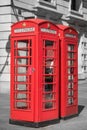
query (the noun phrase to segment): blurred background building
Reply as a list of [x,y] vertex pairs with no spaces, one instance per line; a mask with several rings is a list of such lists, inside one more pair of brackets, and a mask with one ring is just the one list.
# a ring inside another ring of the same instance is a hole
[[77,30],[79,36],[78,47],[78,75],[79,79],[81,79],[85,80],[87,77],[87,0],[0,0],[0,93],[9,93],[10,87],[10,41],[11,25],[14,24],[14,23],[24,19],[37,18],[37,17],[40,18],[49,20],[55,23],[60,24],[72,26]]

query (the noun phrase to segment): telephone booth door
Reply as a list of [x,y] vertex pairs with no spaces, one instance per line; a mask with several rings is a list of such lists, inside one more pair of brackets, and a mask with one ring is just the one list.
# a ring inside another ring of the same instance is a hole
[[[29,36],[31,37],[23,37],[25,38],[19,37],[15,38],[10,42],[12,42],[11,46],[12,54],[11,56],[12,60],[11,62],[12,66],[12,74],[13,78],[11,78],[12,80],[12,84],[14,84],[14,87],[10,88],[12,89],[11,98],[13,99],[11,99],[14,105],[12,105],[12,118],[18,120],[18,119],[30,121],[34,121],[34,81],[34,48],[33,46],[34,42],[34,36]],[[28,113],[28,114],[25,113],[29,112]]]
[[[42,89],[41,87],[42,92],[40,94],[41,99],[40,104],[41,102],[40,107],[40,108],[41,114],[40,112],[40,117],[42,121],[55,119],[58,119],[59,115],[59,96],[58,92],[59,94],[58,81],[58,69],[57,67],[59,63],[57,57],[58,59],[58,42],[56,38],[52,39],[51,37],[45,36],[46,37],[42,37],[42,46],[43,44],[42,51],[42,56],[43,54],[42,60],[43,64],[42,65],[42,80],[41,79]],[[58,120],[55,120],[55,121],[56,122]]]
[[60,41],[61,57],[60,61],[61,63],[60,76],[61,74],[60,84],[61,88],[60,89],[61,96],[60,105],[60,114],[61,118],[64,118],[76,116],[78,115],[78,35],[76,31],[76,30],[71,27],[67,27],[62,25],[58,25],[59,29],[60,37]]
[[59,118],[59,88],[58,84],[59,76],[58,74],[59,70],[58,68],[59,64],[59,58],[58,51],[59,53],[58,36],[58,27],[52,23],[51,22],[39,19],[33,19],[29,20],[26,20],[16,23],[12,26],[11,43],[11,102],[10,123],[13,124],[17,124],[26,126],[37,127],[43,126],[49,124],[57,123]]

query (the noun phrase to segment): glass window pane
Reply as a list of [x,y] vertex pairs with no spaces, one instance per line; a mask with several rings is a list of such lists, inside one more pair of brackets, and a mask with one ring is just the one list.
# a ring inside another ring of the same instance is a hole
[[18,82],[23,82],[27,81],[27,77],[25,76],[15,76],[15,80],[16,78]]
[[47,60],[47,57],[45,62],[46,66],[49,66],[51,68],[54,64],[54,60],[52,58],[48,58]]
[[50,93],[46,94],[44,96],[45,101],[46,100],[52,100],[54,98],[54,94]]
[[73,52],[69,52],[68,54],[68,58],[74,58],[74,53]]
[[15,95],[17,100],[26,100],[27,98],[27,94],[21,93],[19,93]]
[[53,91],[53,84],[45,84],[45,89],[46,93],[48,91]]
[[68,45],[68,51],[73,51],[74,49],[74,45]]
[[25,84],[18,84],[15,86],[16,90],[22,91],[26,91],[27,89],[27,85]]
[[27,109],[28,107],[27,103],[25,102],[17,102],[15,107],[19,109]]
[[53,41],[47,40],[45,40],[45,44],[46,48],[48,46],[53,46]]
[[68,96],[73,96],[74,93],[73,90],[69,90],[68,92]]
[[49,57],[53,57],[54,55],[54,50],[52,49],[53,48],[48,46],[46,47],[45,56]]
[[45,70],[45,74],[53,74],[53,68],[47,68],[46,66]]
[[51,0],[45,0],[43,1],[50,2],[51,2]]
[[28,45],[28,40],[22,40],[18,41],[18,48],[26,48]]
[[68,74],[73,74],[74,72],[74,68],[68,68]]
[[68,101],[69,106],[70,105],[74,103],[74,102],[73,98],[69,98]]
[[18,74],[26,74],[28,70],[28,67],[16,67],[15,69]]
[[53,102],[46,102],[45,105],[45,109],[48,109],[53,108]]
[[18,54],[16,55],[21,56],[27,56],[28,55],[28,51],[24,50],[18,50],[17,52]]
[[15,59],[15,64],[22,65],[27,65],[28,63],[28,59],[26,58],[27,59],[19,58],[17,59]]
[[49,76],[51,75],[45,77],[45,82],[53,82],[53,76]]
[[73,66],[74,65],[74,61],[72,60],[68,60],[68,66]]
[[74,87],[74,83],[70,82],[68,84],[68,88],[73,88]]
[[19,109],[27,109],[28,107],[27,103],[25,102],[17,102],[15,107]]
[[56,69],[55,70],[56,66],[55,68],[56,61],[55,63],[56,60],[55,55],[56,52],[55,43],[54,41],[47,40],[43,40],[43,71],[44,77],[43,75],[43,80],[42,80],[44,85],[43,86],[43,93],[44,91],[43,96],[43,102],[44,100],[43,105],[43,109],[52,109],[54,104],[52,101],[54,99],[54,95],[53,91],[55,86],[53,83],[55,78],[54,73]]
[[68,75],[68,81],[73,81],[74,77],[73,75]]

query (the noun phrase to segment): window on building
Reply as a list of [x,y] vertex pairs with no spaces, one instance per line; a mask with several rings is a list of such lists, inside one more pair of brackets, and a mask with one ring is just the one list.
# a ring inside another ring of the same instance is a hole
[[71,8],[72,10],[76,10],[76,0],[71,0]]
[[84,66],[84,72],[86,70],[86,66]]
[[56,0],[38,0],[41,2],[45,2],[50,3],[55,6],[56,4]]
[[81,12],[80,11],[82,8],[82,0],[71,0],[71,10],[77,11]]
[[43,1],[50,2],[51,2],[51,0],[45,0]]
[[84,55],[84,58],[85,60],[87,55],[85,53]]

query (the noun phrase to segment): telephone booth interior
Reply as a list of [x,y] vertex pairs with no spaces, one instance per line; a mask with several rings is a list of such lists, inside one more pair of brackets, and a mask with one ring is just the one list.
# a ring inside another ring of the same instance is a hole
[[58,71],[59,62],[59,58],[58,51],[59,53],[58,34],[58,27],[52,23],[51,22],[39,19],[32,19],[30,20],[24,20],[16,23],[12,25],[11,34],[11,94],[10,101],[11,99],[10,108],[10,118],[9,122],[12,124],[17,124],[21,125],[37,127],[45,125],[49,122],[54,123],[58,122],[59,116],[59,85],[58,87],[59,75],[58,76],[59,70]]
[[74,28],[62,25],[58,25],[59,31],[59,42],[60,58],[60,64],[61,62],[60,69],[60,94],[61,92],[60,101],[60,117],[65,119],[66,118],[76,116],[78,115],[78,34]]

